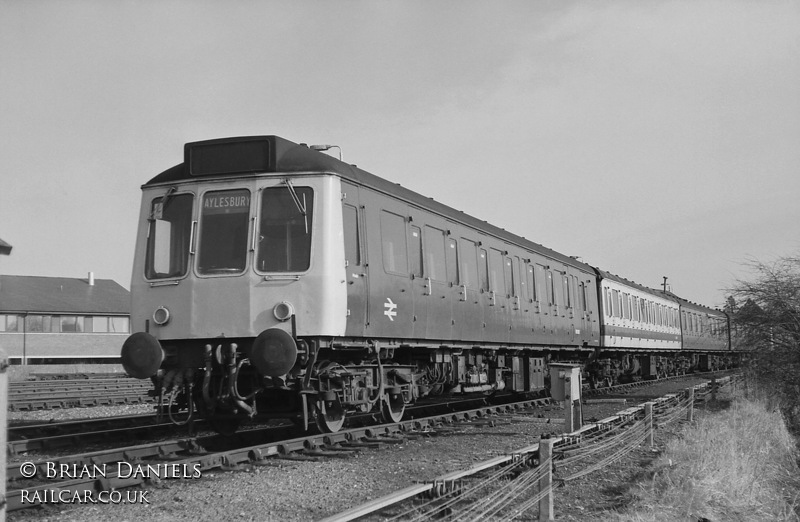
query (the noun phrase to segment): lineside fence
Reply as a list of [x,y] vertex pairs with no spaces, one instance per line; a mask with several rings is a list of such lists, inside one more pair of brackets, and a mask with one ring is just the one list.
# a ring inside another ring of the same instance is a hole
[[[382,510],[382,520],[423,521],[433,519],[447,521],[480,521],[495,517],[508,520],[523,516],[527,519],[554,520],[554,497],[556,489],[608,466],[644,444],[653,447],[655,430],[682,421],[692,421],[696,402],[715,399],[718,393],[725,392],[734,395],[737,386],[742,386],[743,377],[736,375],[718,379],[686,389],[683,393],[668,395],[647,403],[621,411],[615,415],[556,438],[544,439],[533,445],[479,464],[469,469],[444,475],[430,482],[421,483],[327,518],[323,522],[344,522]],[[404,500],[421,495],[425,500],[408,507],[398,505]]]

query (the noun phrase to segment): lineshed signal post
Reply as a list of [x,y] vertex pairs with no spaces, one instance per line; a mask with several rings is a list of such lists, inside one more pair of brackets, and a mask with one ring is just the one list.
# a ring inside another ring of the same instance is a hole
[[[572,364],[564,363],[550,363],[551,398],[556,401],[563,401],[565,410],[565,433],[571,433],[582,427],[582,414],[581,397],[582,381],[580,367]],[[574,407],[577,401],[577,408]]]

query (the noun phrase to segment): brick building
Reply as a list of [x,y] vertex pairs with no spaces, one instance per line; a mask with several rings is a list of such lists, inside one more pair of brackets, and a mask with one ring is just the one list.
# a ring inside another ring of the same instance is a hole
[[0,344],[6,352],[11,364],[118,363],[121,346],[130,332],[130,293],[113,280],[95,279],[91,273],[86,279],[70,278],[0,275]]

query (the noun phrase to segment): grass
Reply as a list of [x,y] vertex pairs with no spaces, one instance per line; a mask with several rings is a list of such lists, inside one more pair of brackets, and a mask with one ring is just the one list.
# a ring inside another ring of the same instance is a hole
[[695,424],[685,426],[679,437],[668,442],[663,454],[653,463],[652,480],[640,485],[632,492],[633,500],[624,511],[608,517],[619,522],[670,521],[735,521],[798,520],[798,502],[800,498],[800,474],[796,442],[787,429],[779,409],[767,406],[767,400],[736,399],[728,409],[701,417]]

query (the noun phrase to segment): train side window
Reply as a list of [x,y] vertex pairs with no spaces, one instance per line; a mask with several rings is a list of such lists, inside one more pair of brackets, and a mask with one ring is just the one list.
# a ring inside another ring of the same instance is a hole
[[546,271],[544,265],[536,264],[534,268],[535,272],[535,292],[536,300],[540,303],[544,302],[546,289]]
[[411,274],[418,277],[422,277],[422,269],[423,265],[422,254],[422,233],[420,228],[416,226],[409,226],[409,252],[410,268]]
[[385,211],[381,211],[381,225],[382,247],[383,265],[386,272],[404,275],[408,274],[408,267],[406,243],[406,234],[405,217]]
[[478,263],[476,243],[468,239],[460,238],[461,256],[461,283],[470,288],[478,288]]
[[587,302],[588,300],[586,294],[586,287],[585,283],[581,282],[579,284],[579,296],[581,311],[586,313],[587,309]]
[[145,277],[149,279],[182,277],[188,270],[189,249],[194,197],[192,194],[169,195],[153,199],[149,220],[145,269]]
[[525,298],[525,280],[521,278],[520,267],[520,259],[517,255],[512,258],[513,270],[513,295],[518,296],[521,298]]
[[308,270],[310,266],[313,223],[314,195],[313,189],[309,187],[296,187],[288,185],[282,185],[262,190],[259,214],[258,241],[256,268],[264,272],[300,272]]
[[538,300],[536,289],[534,273],[534,267],[528,264],[526,267],[526,281],[528,289],[528,299],[531,303]]
[[437,281],[446,282],[447,278],[445,255],[444,231],[427,225],[424,228],[424,264],[425,276]]
[[580,307],[579,300],[576,293],[578,286],[577,280],[576,276],[572,275],[570,277],[570,294],[572,301],[572,306],[577,309]]
[[489,249],[489,288],[496,293],[505,294],[504,267],[504,263],[503,254],[499,251],[495,249]]
[[345,253],[345,258],[347,266],[361,266],[359,226],[358,221],[358,215],[356,207],[344,204],[343,207],[343,221],[344,231]]
[[612,293],[612,304],[611,308],[613,317],[620,317],[619,302],[619,291],[615,289],[611,291]]
[[515,283],[513,271],[512,258],[507,256],[504,260],[504,277],[506,286],[505,291],[507,297],[515,296]]
[[458,268],[459,264],[458,259],[458,247],[456,239],[452,238],[447,238],[447,244],[446,257],[448,282],[454,285],[458,284],[459,280]]
[[549,303],[550,305],[556,304],[556,297],[555,286],[554,282],[553,273],[551,270],[547,270],[547,291]]
[[488,254],[485,249],[479,249],[479,257],[478,261],[479,265],[479,289],[482,291],[489,291],[489,285]]
[[571,308],[572,306],[570,296],[569,276],[565,274],[562,274],[562,287],[563,303],[566,308]]

